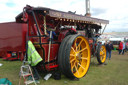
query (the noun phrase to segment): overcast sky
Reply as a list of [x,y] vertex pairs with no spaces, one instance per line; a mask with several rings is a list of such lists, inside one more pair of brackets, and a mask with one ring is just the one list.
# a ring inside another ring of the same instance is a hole
[[[80,14],[84,15],[85,13],[85,0],[0,0],[0,23],[7,22],[15,21],[15,17],[21,12],[22,12],[24,6],[26,6],[26,4],[31,5],[37,7],[37,6],[46,7],[50,8],[67,12],[68,11],[76,11],[76,14]],[[105,32],[113,32],[111,31],[120,32],[128,32],[128,5],[127,0],[90,0],[91,12],[92,17],[108,20],[109,20],[110,23],[108,24],[106,30],[105,28]]]

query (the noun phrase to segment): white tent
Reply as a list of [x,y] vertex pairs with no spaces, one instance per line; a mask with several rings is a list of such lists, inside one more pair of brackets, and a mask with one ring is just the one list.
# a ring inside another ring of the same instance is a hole
[[109,41],[124,41],[124,38],[109,38]]

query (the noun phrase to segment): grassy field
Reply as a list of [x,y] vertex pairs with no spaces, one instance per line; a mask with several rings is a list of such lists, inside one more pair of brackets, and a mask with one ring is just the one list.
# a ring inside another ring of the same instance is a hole
[[[128,53],[126,53],[123,55],[118,55],[118,52],[117,51],[113,51],[112,54],[112,56],[111,60],[106,60],[107,65],[98,65],[98,63],[96,59],[96,57],[91,59],[91,63],[90,68],[88,72],[85,77],[82,78],[78,81],[74,81],[70,80],[64,76],[62,74],[62,79],[60,80],[55,80],[52,78],[51,78],[47,81],[46,81],[42,79],[40,80],[40,84],[37,85],[128,85]],[[13,84],[14,85],[18,85],[19,80],[19,76],[17,75],[19,75],[20,67],[22,63],[21,61],[4,61],[1,59],[0,58],[0,63],[1,63],[4,65],[0,67],[0,78],[8,78]],[[24,85],[22,82],[21,85]]]

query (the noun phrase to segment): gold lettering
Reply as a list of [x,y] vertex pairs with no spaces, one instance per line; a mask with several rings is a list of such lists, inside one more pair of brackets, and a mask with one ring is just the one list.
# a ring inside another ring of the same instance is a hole
[[51,11],[51,15],[52,15],[56,17],[61,17],[62,15],[62,13],[56,12]]

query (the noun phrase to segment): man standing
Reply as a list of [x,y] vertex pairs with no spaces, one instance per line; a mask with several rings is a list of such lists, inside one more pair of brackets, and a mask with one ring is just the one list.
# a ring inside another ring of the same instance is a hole
[[113,46],[109,40],[109,43],[106,44],[106,49],[107,53],[106,60],[109,56],[109,61],[111,58],[111,52],[113,48]]
[[119,45],[119,56],[122,51],[123,47],[123,46],[122,42],[120,40]]
[[124,55],[125,47],[125,42],[123,42],[123,44],[122,55]]

